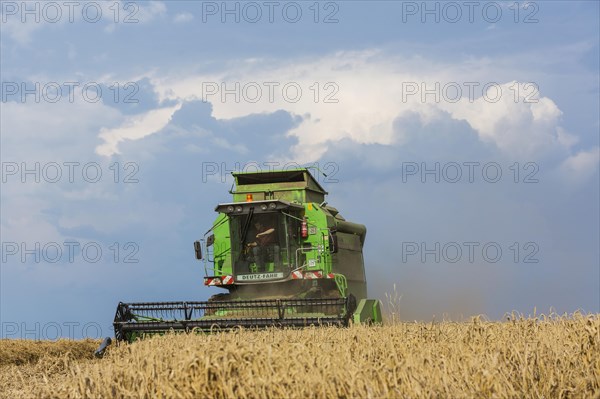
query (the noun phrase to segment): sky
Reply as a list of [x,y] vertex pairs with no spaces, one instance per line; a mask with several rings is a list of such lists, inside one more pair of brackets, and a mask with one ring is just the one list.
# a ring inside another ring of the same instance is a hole
[[364,254],[370,297],[378,298],[402,320],[465,320],[480,313],[495,321],[514,311],[522,314],[600,312],[599,113],[599,3],[594,1],[473,2],[339,1],[138,1],[14,2],[0,1],[0,149],[2,161],[1,210],[0,320],[2,337],[48,339],[110,336],[117,302],[205,300],[219,290],[203,286],[204,264],[194,259],[192,242],[203,237],[216,216],[215,205],[230,200],[231,172],[310,166],[329,194],[328,201],[347,219],[368,226]]

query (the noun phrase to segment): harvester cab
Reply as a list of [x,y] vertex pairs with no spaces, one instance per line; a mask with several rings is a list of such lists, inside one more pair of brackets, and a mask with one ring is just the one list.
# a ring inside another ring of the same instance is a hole
[[346,221],[336,209],[326,204],[324,196],[328,194],[306,168],[292,170],[265,172],[233,172],[235,184],[232,201],[217,205],[215,210],[218,214],[214,223],[201,240],[194,242],[195,257],[203,262],[205,271],[204,285],[221,288],[222,292],[214,295],[206,302],[119,303],[114,322],[116,339],[130,341],[144,334],[161,333],[170,330],[198,330],[229,329],[237,327],[259,328],[273,326],[346,325],[350,323],[381,322],[381,306],[378,300],[368,299],[362,250],[366,234],[366,226]]

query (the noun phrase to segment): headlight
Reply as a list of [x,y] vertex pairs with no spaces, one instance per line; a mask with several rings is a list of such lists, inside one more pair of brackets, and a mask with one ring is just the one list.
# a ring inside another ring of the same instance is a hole
[[234,206],[231,206],[231,205],[226,208],[227,213],[230,213],[234,211]]
[[270,209],[275,209],[276,207],[276,203],[272,202],[274,203],[270,203],[269,206]]
[[240,207],[239,205],[235,207],[235,211],[238,212],[242,212],[243,209],[241,205]]
[[267,210],[267,206],[266,204],[262,204],[261,206],[261,210],[265,211]]

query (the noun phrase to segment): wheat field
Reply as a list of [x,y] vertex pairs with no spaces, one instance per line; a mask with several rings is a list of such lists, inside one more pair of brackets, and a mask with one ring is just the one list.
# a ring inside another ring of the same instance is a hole
[[488,321],[480,316],[465,322],[443,322],[421,323],[390,322],[382,326],[362,326],[253,331],[239,330],[214,334],[167,334],[129,344],[112,345],[103,359],[95,359],[91,354],[100,342],[96,340],[44,342],[17,340],[0,340],[0,398],[340,398],[600,398],[600,315],[576,315],[525,317],[513,314],[501,322]]

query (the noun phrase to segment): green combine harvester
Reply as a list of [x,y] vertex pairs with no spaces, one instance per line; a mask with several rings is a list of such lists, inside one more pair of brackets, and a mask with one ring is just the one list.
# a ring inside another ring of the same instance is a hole
[[208,301],[132,303],[119,303],[113,324],[116,339],[130,342],[141,336],[172,331],[211,331],[237,328],[296,327],[331,325],[346,326],[350,323],[378,323],[382,321],[380,300],[368,299],[362,249],[366,234],[366,226],[345,220],[336,209],[325,202],[326,192],[306,168],[285,171],[234,173],[235,185],[232,202],[219,204],[215,209],[218,215],[212,227],[201,240],[194,243],[196,259],[204,261],[205,270],[204,285],[219,288],[225,291],[212,296]]

